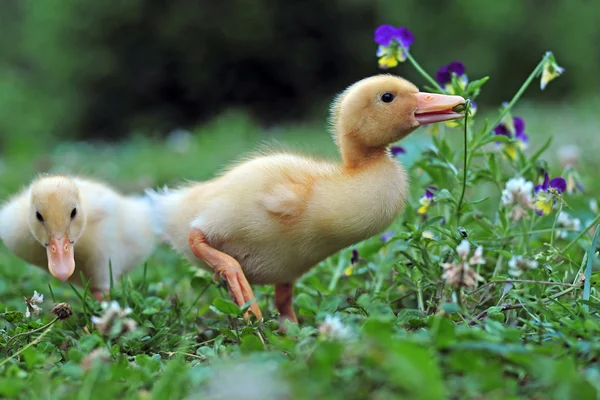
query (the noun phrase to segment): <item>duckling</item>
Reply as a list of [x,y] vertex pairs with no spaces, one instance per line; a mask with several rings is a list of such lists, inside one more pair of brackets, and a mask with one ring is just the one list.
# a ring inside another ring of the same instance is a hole
[[49,270],[50,274],[64,282],[68,280],[76,284],[82,285],[79,271],[83,273],[85,280],[91,279],[90,289],[96,299],[101,299],[110,286],[109,259],[112,266],[113,276],[115,280],[146,259],[152,252],[157,243],[157,232],[152,225],[151,204],[148,198],[125,197],[104,184],[90,180],[58,175],[47,175],[35,179],[32,184],[8,200],[0,210],[0,238],[8,249],[28,263]]
[[[368,238],[385,230],[403,209],[408,194],[409,184],[406,171],[390,154],[389,145],[405,137],[421,125],[462,118],[463,114],[452,111],[453,107],[466,103],[463,97],[419,92],[416,86],[404,79],[390,75],[376,75],[357,82],[338,95],[331,106],[331,125],[333,136],[341,154],[341,163],[325,161],[288,152],[259,155],[229,168],[212,180],[159,191],[146,191],[152,196],[160,226],[173,247],[197,265],[215,272],[227,281],[231,295],[239,306],[255,298],[250,284],[275,284],[275,304],[281,319],[298,322],[292,306],[293,284],[317,263],[345,247]],[[260,321],[263,315],[255,301],[249,309]]]

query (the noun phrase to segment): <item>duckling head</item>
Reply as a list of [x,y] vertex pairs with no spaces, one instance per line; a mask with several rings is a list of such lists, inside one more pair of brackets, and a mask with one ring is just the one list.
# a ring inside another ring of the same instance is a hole
[[78,187],[74,181],[68,178],[60,176],[49,176],[40,178],[33,183],[30,189],[30,206],[28,219],[29,229],[37,241],[46,248],[49,272],[55,277],[62,281],[66,281],[73,273],[75,268],[74,251],[74,245],[82,235],[86,222],[85,215],[80,207],[81,201]]
[[374,149],[384,147],[403,138],[420,126],[432,123],[463,118],[464,114],[452,111],[454,107],[465,103],[465,99],[460,96],[420,92],[417,87],[405,79],[387,74],[369,77],[355,83],[349,87],[337,97],[332,106],[332,125],[337,142],[342,145],[346,142],[351,142],[361,147]]

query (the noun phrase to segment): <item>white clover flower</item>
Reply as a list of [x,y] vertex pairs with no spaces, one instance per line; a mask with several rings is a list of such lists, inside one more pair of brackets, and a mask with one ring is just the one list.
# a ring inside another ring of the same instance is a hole
[[523,216],[527,215],[528,211],[533,208],[534,199],[533,196],[533,192],[534,186],[532,182],[528,181],[521,177],[513,178],[507,181],[505,188],[502,193],[501,198],[503,206],[510,209],[508,216],[515,222],[519,221]]
[[105,335],[109,334],[116,321],[120,321],[122,325],[121,331],[117,334],[122,334],[134,331],[137,326],[137,322],[126,317],[133,311],[128,307],[122,309],[118,302],[114,301],[109,302],[111,303],[103,302],[102,301],[101,306],[105,313],[101,317],[93,316],[91,318],[91,322],[94,323],[100,332]]
[[32,314],[38,315],[41,309],[37,304],[43,303],[44,299],[43,295],[34,290],[34,295],[31,297],[25,297],[26,310],[25,315],[26,318],[30,318]]
[[471,288],[476,286],[478,281],[483,281],[484,279],[474,270],[469,265],[480,265],[485,264],[485,260],[483,257],[483,247],[479,246],[475,251],[472,257],[468,259],[470,251],[470,245],[467,240],[463,240],[457,247],[456,250],[460,260],[455,263],[444,263],[441,265],[444,270],[442,277],[448,285],[459,287],[466,287]]
[[565,212],[561,211],[557,219],[557,226],[564,229],[556,229],[556,237],[564,239],[568,236],[569,231],[576,231],[576,232],[581,230],[581,221],[577,218],[571,218],[569,214]]
[[535,269],[539,266],[537,261],[525,258],[520,255],[518,256],[514,256],[509,260],[508,265],[509,269],[508,270],[508,275],[515,277],[519,277],[523,272],[534,269]]
[[589,202],[589,207],[591,211],[595,214],[597,214],[599,210],[598,203],[596,199],[591,199]]
[[326,339],[331,340],[345,340],[349,339],[352,335],[351,329],[342,323],[341,319],[336,315],[332,316],[328,315],[323,323],[319,326],[319,330],[320,336]]

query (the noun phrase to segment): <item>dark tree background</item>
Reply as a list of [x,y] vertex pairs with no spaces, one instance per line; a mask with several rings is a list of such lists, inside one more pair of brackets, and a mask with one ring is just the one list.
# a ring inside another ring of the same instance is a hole
[[[496,105],[510,97],[548,49],[553,51],[568,73],[552,84],[553,96],[544,96],[532,90],[529,98],[574,100],[596,95],[600,82],[597,65],[600,60],[600,29],[595,21],[600,13],[600,2],[581,0],[548,1],[412,0],[309,0],[297,1],[251,0],[189,1],[179,0],[3,0],[0,4],[0,134],[2,138],[22,138],[42,142],[55,138],[90,138],[119,139],[133,132],[166,134],[175,127],[194,127],[228,107],[242,107],[265,125],[291,119],[308,118],[329,102],[332,95],[359,78],[378,72],[372,31],[381,23],[407,26],[417,37],[411,51],[429,72],[455,59],[465,62],[469,77],[492,76],[479,102]],[[420,84],[424,83],[407,64],[393,70]]]

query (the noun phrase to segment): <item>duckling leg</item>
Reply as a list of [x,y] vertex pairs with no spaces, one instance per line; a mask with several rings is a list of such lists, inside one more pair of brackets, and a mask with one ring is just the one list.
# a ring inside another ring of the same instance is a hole
[[292,304],[293,290],[293,284],[275,284],[275,305],[280,314],[280,324],[279,331],[285,331],[284,322],[287,319],[294,323],[298,322],[297,318],[293,310]]
[[[211,247],[208,243],[203,233],[197,229],[192,229],[188,236],[188,241],[191,249],[196,256],[205,262],[215,271],[215,275],[219,275],[227,281],[232,297],[240,307],[250,300],[255,298],[252,290],[245,276],[239,263],[232,257]],[[250,307],[250,311],[255,315],[258,320],[262,320],[262,314],[256,300]],[[248,312],[244,317],[248,320]]]

